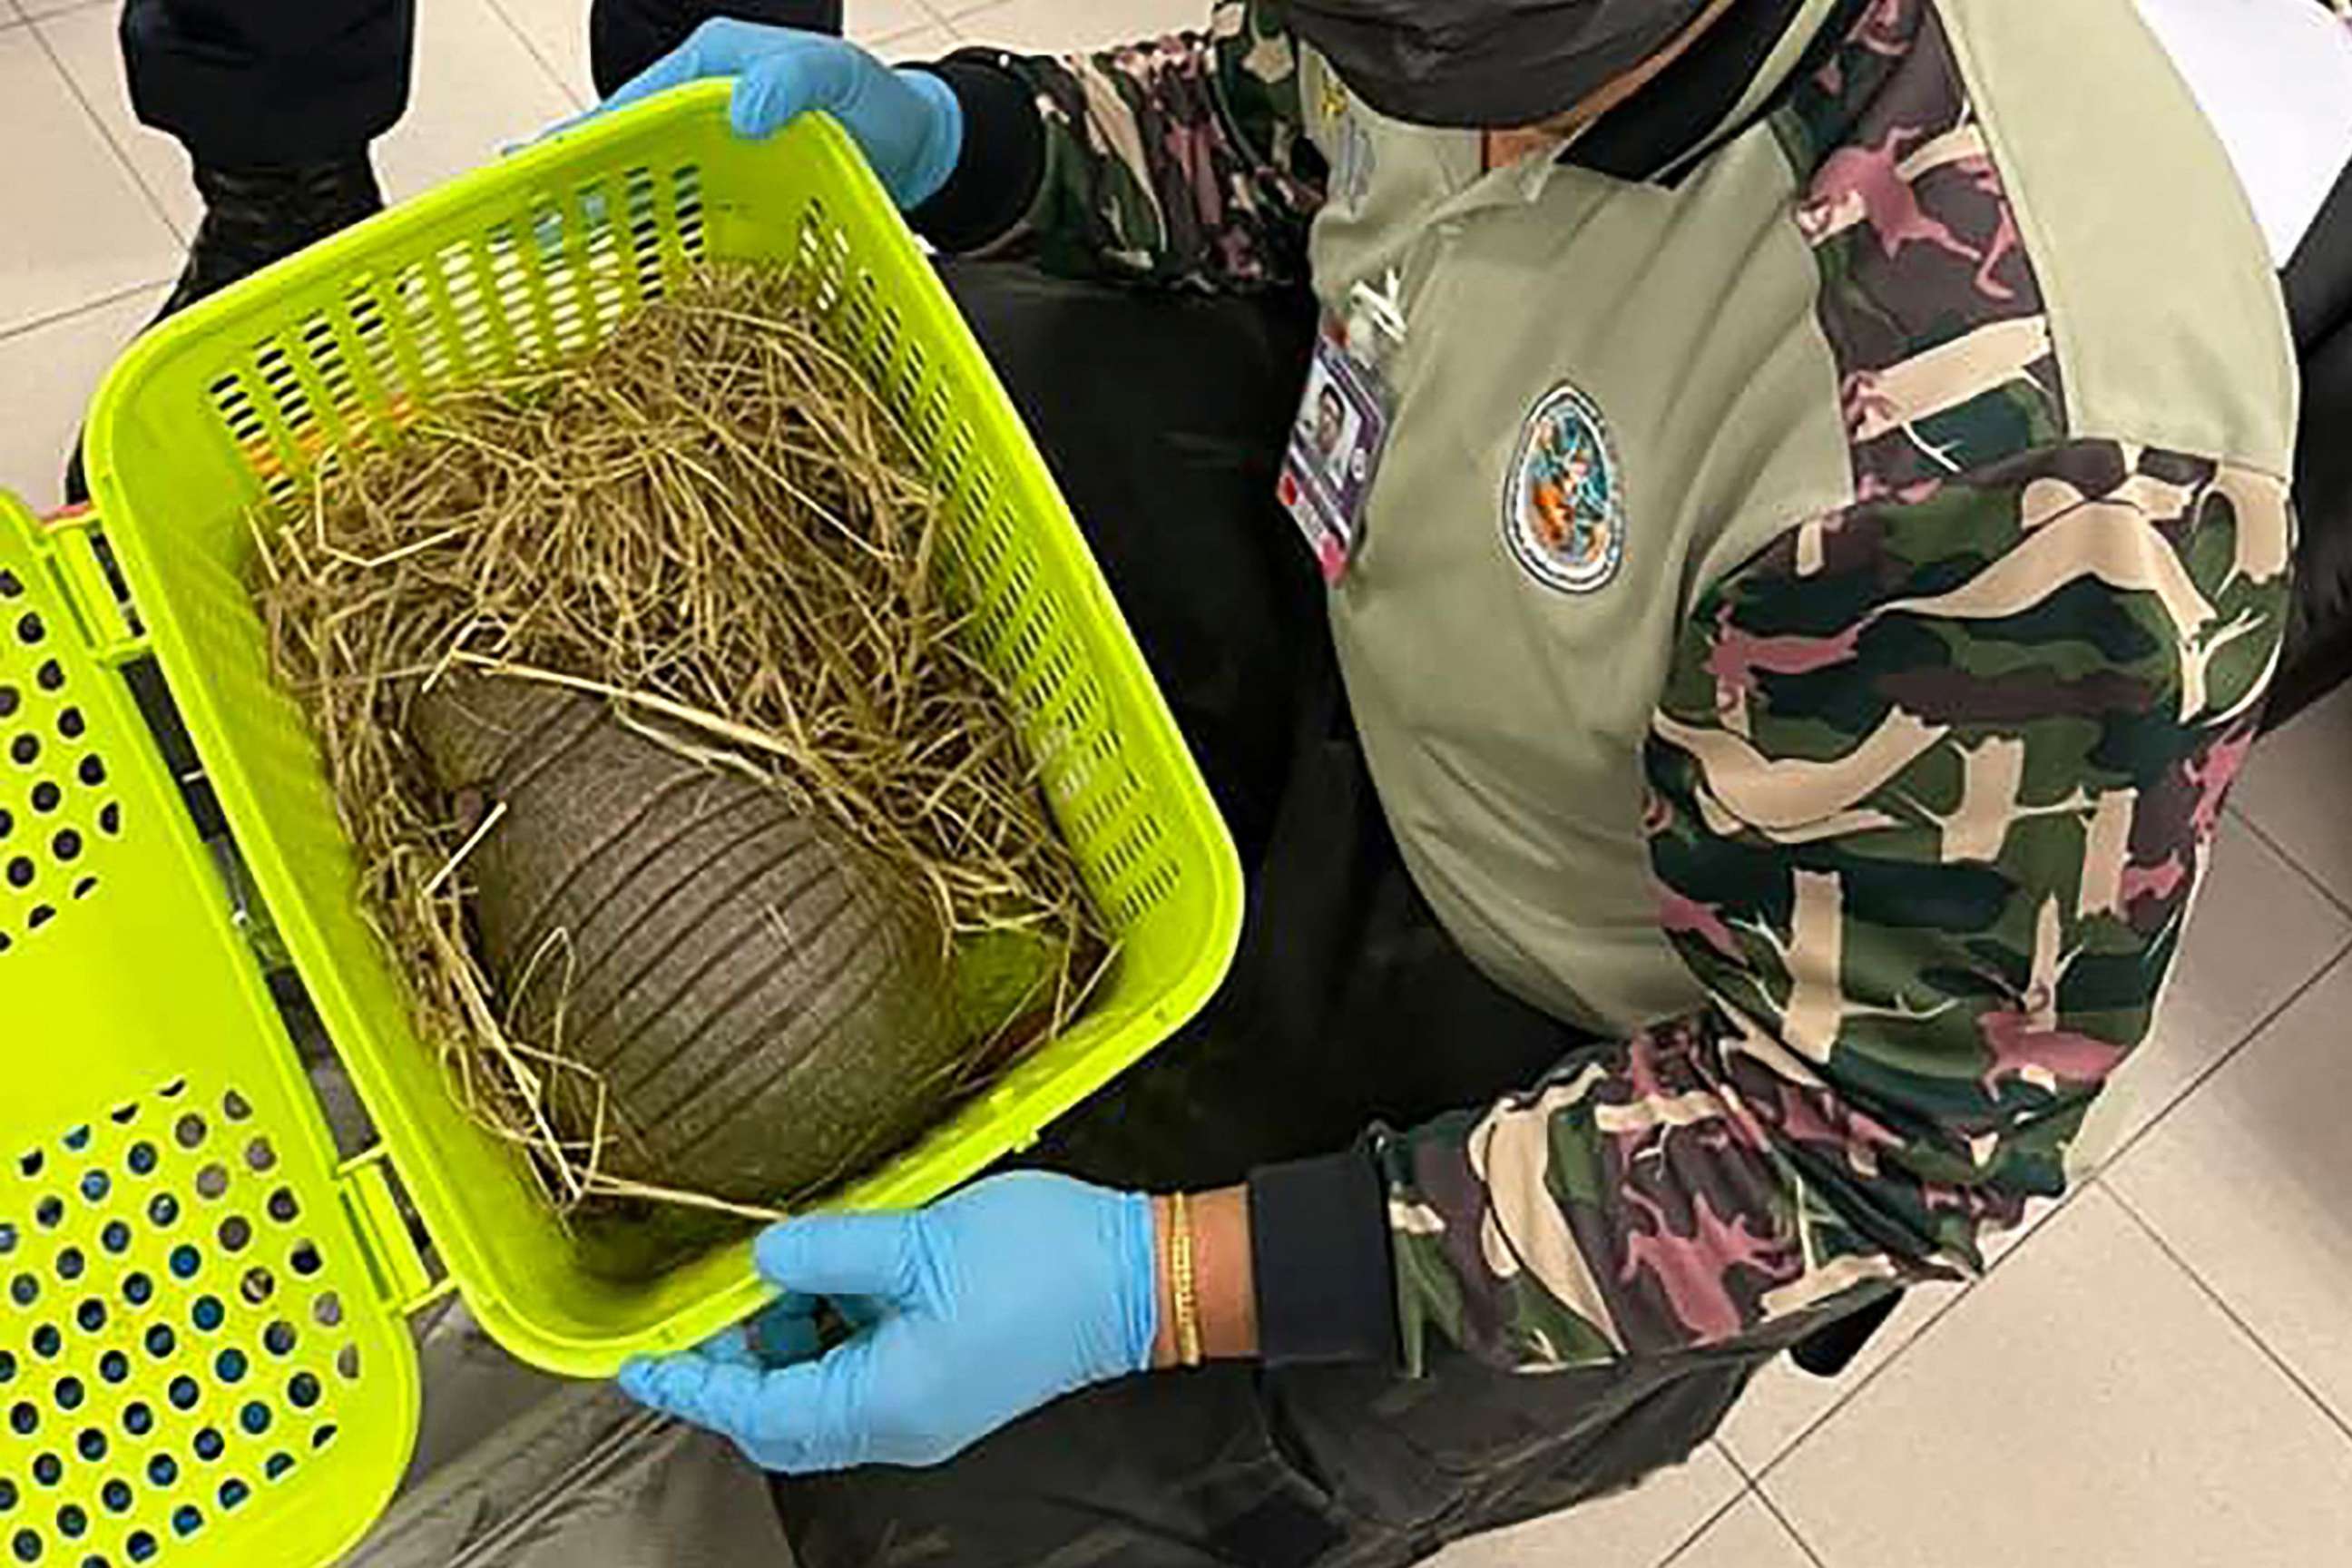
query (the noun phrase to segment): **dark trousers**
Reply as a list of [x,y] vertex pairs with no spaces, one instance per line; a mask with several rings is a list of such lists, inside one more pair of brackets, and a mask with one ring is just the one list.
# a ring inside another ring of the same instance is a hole
[[[355,154],[395,123],[405,108],[414,41],[415,0],[125,0],[120,31],[133,103],[142,122],[174,135],[198,162],[215,166],[278,165],[320,162]],[[842,22],[842,0],[583,0],[599,92],[608,92],[679,42],[702,20],[719,14],[837,34]]]
[[2282,277],[2301,366],[2302,419],[2295,459],[2294,493],[2301,528],[2294,609],[2264,721],[2275,726],[2352,676],[2352,163],[2347,165]]
[[[1318,578],[1273,495],[1277,454],[1302,382],[1312,313],[1298,299],[1183,300],[1054,281],[1014,265],[951,268],[949,280],[1045,450],[1234,826],[1251,873],[1250,909],[1237,967],[1200,1023],[1051,1132],[1028,1160],[1126,1186],[1238,1182],[1254,1164],[1343,1147],[1375,1119],[1406,1123],[1526,1084],[1578,1046],[1562,1026],[1491,986],[1439,929],[1401,866],[1345,716]],[[1715,1428],[1760,1359],[1755,1352],[1620,1370],[1518,1377],[1444,1352],[1418,1381],[1382,1367],[1264,1370],[1238,1365],[1129,1380],[1060,1401],[934,1470],[883,1469],[777,1483],[778,1504],[802,1568],[1387,1568],[1417,1561],[1463,1535],[1568,1508],[1682,1458]]]

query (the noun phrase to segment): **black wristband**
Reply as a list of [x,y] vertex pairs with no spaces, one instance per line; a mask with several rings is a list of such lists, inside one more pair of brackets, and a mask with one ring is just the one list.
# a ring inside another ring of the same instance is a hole
[[964,124],[958,163],[944,185],[907,215],[911,225],[942,252],[961,253],[982,248],[1007,235],[1029,213],[1043,178],[1045,151],[1044,132],[1034,92],[1001,50],[967,49],[937,62],[913,67],[940,77],[958,97]]
[[1260,1354],[1270,1364],[1402,1362],[1385,1189],[1367,1147],[1338,1154],[1262,1168],[1252,1173],[1249,1189]]

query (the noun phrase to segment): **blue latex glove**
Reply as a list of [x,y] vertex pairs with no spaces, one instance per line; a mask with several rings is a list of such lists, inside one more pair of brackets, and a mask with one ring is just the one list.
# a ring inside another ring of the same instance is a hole
[[[619,1377],[622,1389],[645,1405],[726,1436],[764,1469],[805,1474],[875,1463],[926,1465],[943,1461],[1004,1424],[1070,1391],[1147,1368],[1159,1315],[1153,1223],[1148,1200],[1044,1173],[1018,1173],[992,1178],[921,1212],[804,1218],[771,1227],[754,1248],[760,1273],[788,1294],[766,1313],[690,1353],[629,1363]],[[814,1298],[827,1298],[856,1331],[815,1360]]]
[[963,129],[961,104],[948,84],[930,72],[889,68],[866,51],[837,37],[719,17],[702,23],[683,44],[616,89],[597,111],[618,108],[688,81],[717,78],[734,79],[730,118],[738,135],[756,139],[771,135],[804,110],[824,110],[841,121],[901,209],[918,205],[945,184],[961,154]]

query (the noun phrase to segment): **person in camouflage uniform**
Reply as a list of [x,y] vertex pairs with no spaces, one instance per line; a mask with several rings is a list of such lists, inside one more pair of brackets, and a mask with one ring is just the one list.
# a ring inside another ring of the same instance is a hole
[[[778,1483],[805,1564],[1385,1564],[1623,1486],[1705,1437],[1762,1360],[1884,1311],[1904,1283],[1978,1272],[1990,1239],[2064,1190],[2066,1154],[2098,1092],[2146,1038],[2277,656],[2291,577],[2294,364],[2275,274],[2221,145],[2128,0],[1594,0],[1617,32],[1549,49],[1520,7],[1223,0],[1202,32],[1067,58],[967,49],[929,69],[958,100],[961,154],[910,216],[946,252],[991,254],[948,274],[1055,463],[1232,817],[1254,871],[1251,923],[1234,980],[1188,1036],[1050,1135],[1039,1163],[1129,1189],[1239,1184],[1241,1321],[1209,1325],[1210,1345],[1256,1360],[1099,1384],[1003,1428],[938,1469],[853,1468]],[[1316,584],[1270,497],[1315,319],[1382,387],[1386,440],[1345,575]],[[796,1472],[893,1456],[845,1415],[847,1447],[793,1447],[787,1381],[695,1355],[633,1372],[630,1390]],[[1396,323],[1386,348],[1364,353],[1368,314]]]

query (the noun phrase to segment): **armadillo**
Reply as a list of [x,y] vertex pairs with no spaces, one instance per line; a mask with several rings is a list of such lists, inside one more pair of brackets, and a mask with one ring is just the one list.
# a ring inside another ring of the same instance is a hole
[[804,1191],[918,1133],[938,1107],[964,1043],[954,1016],[948,944],[936,910],[899,874],[760,779],[700,762],[623,721],[608,700],[538,681],[467,675],[437,682],[414,701],[409,726],[438,786],[478,824],[503,805],[463,862],[478,955],[514,1020],[509,1031],[594,1070],[605,1085],[614,1133],[603,1154],[605,1170],[635,1181],[754,1204]]

